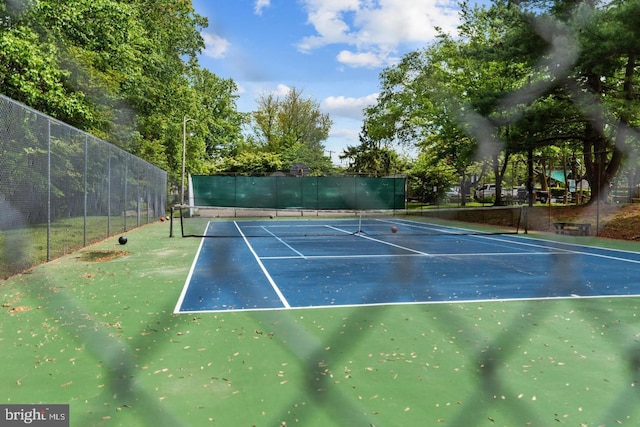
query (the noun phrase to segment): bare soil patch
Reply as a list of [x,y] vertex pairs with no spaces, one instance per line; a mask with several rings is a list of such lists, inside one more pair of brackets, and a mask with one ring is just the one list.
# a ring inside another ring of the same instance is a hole
[[116,258],[128,255],[131,252],[123,251],[97,250],[93,251],[80,252],[79,261],[92,262],[104,262],[109,261]]
[[635,203],[618,210],[610,215],[600,232],[600,236],[610,238],[624,240],[640,240],[640,204]]
[[554,231],[553,222],[579,222],[592,224],[591,232],[594,236],[597,224],[598,236],[608,238],[622,240],[640,240],[640,204],[630,204],[623,206],[616,205],[540,207],[530,208],[528,221],[529,229],[541,231]]

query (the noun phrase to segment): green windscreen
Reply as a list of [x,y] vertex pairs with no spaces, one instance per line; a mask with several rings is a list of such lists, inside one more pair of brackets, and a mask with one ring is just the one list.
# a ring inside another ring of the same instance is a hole
[[193,205],[198,206],[213,206],[280,209],[293,208],[321,210],[332,209],[351,209],[358,210],[381,209],[405,209],[406,177],[382,178],[354,177],[301,177],[281,176],[259,177],[235,176],[192,176],[193,194]]

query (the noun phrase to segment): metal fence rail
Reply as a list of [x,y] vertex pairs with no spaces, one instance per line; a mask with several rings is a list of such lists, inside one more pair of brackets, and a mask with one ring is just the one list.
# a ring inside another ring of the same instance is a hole
[[0,279],[110,236],[147,223],[164,214],[167,201],[167,176],[166,172],[113,145],[0,95]]

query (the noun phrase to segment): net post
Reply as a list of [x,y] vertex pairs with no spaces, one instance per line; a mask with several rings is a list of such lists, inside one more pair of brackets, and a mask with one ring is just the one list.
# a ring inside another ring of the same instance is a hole
[[172,205],[170,208],[170,230],[169,237],[172,238],[174,237],[173,231],[174,213],[174,208]]
[[169,237],[175,237],[173,233],[173,224],[175,208],[172,205],[171,208],[169,210]]
[[355,232],[351,234],[355,235],[368,234],[364,232],[362,228],[362,219],[363,211],[361,210],[357,210],[356,213],[358,217],[358,227],[356,232]]
[[184,237],[185,237],[184,228],[184,219],[183,221],[184,211],[183,213],[184,206],[182,205],[179,206],[180,217],[181,236]]

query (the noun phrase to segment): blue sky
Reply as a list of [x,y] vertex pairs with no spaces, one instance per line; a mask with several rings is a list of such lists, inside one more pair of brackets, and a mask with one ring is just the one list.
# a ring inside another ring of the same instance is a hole
[[329,113],[333,121],[332,131],[324,146],[335,163],[339,164],[338,156],[347,145],[358,145],[358,134],[362,125],[362,109],[375,103],[379,88],[379,74],[384,68],[397,62],[406,52],[426,46],[434,39],[436,25],[453,35],[459,19],[457,1],[447,0],[192,0],[197,13],[209,18],[209,26],[202,33],[207,47],[200,57],[201,65],[221,77],[233,79],[239,87],[238,110],[247,112],[255,110],[257,97],[267,93],[284,94],[292,87],[302,91],[303,95],[319,103],[324,113]]

